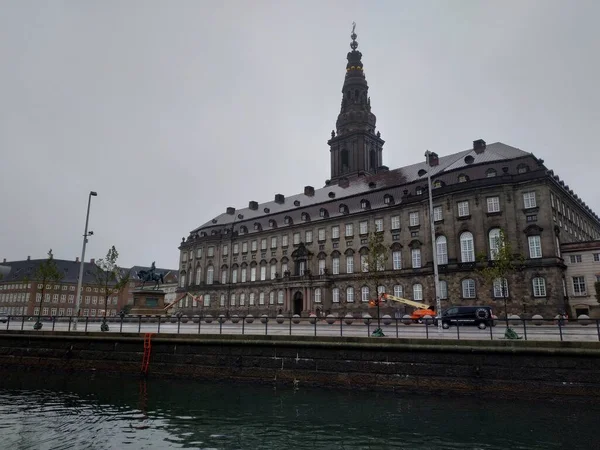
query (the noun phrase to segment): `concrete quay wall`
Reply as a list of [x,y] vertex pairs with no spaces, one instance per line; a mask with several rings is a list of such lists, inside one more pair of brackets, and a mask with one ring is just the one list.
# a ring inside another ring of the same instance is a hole
[[[150,354],[146,376],[220,381],[282,384],[296,387],[315,386],[335,388],[404,391],[418,395],[449,392],[504,397],[523,397],[544,398],[560,396],[600,398],[600,342],[448,341],[375,338],[334,338],[303,336],[252,336],[220,335],[183,336],[162,334],[152,336]],[[96,333],[8,331],[0,333],[0,369],[12,371],[31,370],[141,375],[144,352],[144,336],[137,334],[120,335]]]

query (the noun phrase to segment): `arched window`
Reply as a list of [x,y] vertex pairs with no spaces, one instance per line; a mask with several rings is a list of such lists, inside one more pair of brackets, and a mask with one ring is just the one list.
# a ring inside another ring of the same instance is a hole
[[415,301],[419,301],[423,300],[423,289],[421,284],[417,283],[413,285],[413,298]]
[[346,290],[346,299],[347,303],[353,303],[354,301],[354,288],[352,287],[348,287]]
[[395,285],[393,288],[394,296],[398,297],[402,297],[403,295],[403,287],[400,285]]
[[226,266],[221,269],[221,283],[226,285],[227,281],[228,270]]
[[534,297],[546,297],[546,286],[545,279],[541,277],[536,277],[532,279],[532,282]]
[[500,248],[501,242],[501,230],[498,228],[492,228],[488,234],[489,238],[490,256],[490,260],[494,260],[497,259]]
[[462,281],[462,294],[463,298],[476,298],[475,281],[472,279],[466,279]]
[[253,292],[249,294],[249,304],[250,306],[254,306],[255,304],[255,292],[254,294]]
[[448,264],[447,242],[447,238],[444,236],[438,236],[436,239],[436,247],[437,261],[438,265],[444,265]]
[[230,299],[230,306],[236,306],[236,294],[231,294]]
[[464,174],[460,174],[458,177],[458,182],[461,183],[466,182],[468,181],[468,177]]
[[201,277],[202,271],[201,266],[198,266],[196,270],[196,277],[195,284],[198,285],[201,283]]
[[495,169],[491,169],[491,168],[486,171],[486,177],[490,178],[491,177],[496,177],[497,173]]
[[474,247],[473,236],[471,232],[466,231],[460,235],[461,255],[461,262],[465,263],[470,262],[475,262],[475,254]]
[[270,265],[270,279],[273,280],[276,278],[277,268],[276,263],[273,263],[273,261]]
[[277,303],[281,305],[282,304],[284,303],[284,292],[283,290],[279,290],[278,292],[278,296]]
[[213,284],[214,278],[214,267],[211,265],[210,264],[207,268],[206,280],[206,284],[210,285]]
[[185,287],[186,276],[183,272],[180,276],[180,285],[181,287]]
[[377,288],[377,292],[378,296],[386,292],[385,286],[381,285],[380,284]]
[[237,283],[238,279],[238,269],[237,267],[233,267],[232,272],[232,277],[231,282],[233,283]]
[[493,285],[493,294],[494,298],[508,298],[509,294],[508,287],[508,283],[506,278],[498,278],[494,280]]
[[333,288],[332,291],[332,302],[335,303],[339,303],[339,288]]
[[314,293],[314,302],[317,303],[321,303],[321,289],[319,288],[315,288]]
[[241,293],[240,296],[239,302],[239,306],[245,306],[245,293]]
[[369,300],[369,287],[367,286],[363,286],[361,289],[361,301],[364,302],[368,302]]

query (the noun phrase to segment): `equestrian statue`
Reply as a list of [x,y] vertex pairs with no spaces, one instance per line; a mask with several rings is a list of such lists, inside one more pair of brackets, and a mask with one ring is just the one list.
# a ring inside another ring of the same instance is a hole
[[160,283],[164,284],[163,273],[155,273],[156,269],[154,261],[149,270],[141,270],[137,272],[137,276],[142,282],[142,290],[146,282],[155,282],[154,290],[158,289]]

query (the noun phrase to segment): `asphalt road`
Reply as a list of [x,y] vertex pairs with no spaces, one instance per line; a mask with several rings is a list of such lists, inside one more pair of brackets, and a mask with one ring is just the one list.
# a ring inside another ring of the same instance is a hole
[[[167,322],[158,323],[144,322],[109,322],[110,332],[143,333],[195,334],[280,335],[338,336],[369,337],[377,327],[376,320],[368,326],[357,320],[351,326],[337,321],[331,325],[325,322],[320,322],[315,325],[305,322],[290,325],[289,318],[281,325],[272,319],[266,324],[262,324],[259,319],[255,319],[254,323],[234,324],[230,322],[220,324],[215,320],[211,324],[190,322],[180,324]],[[455,327],[439,331],[437,327],[415,324],[405,325],[400,322],[381,327],[386,337],[457,340],[455,339],[489,340],[504,339],[505,325],[500,323],[496,326],[481,330],[471,326]],[[545,325],[537,326],[528,323],[525,327],[521,325],[511,325],[514,331],[524,339],[540,341],[561,341],[561,331],[563,341],[600,341],[598,329],[595,324],[584,326],[575,323],[560,327],[556,325]],[[34,322],[17,319],[0,325],[0,329],[21,330],[32,330]],[[53,323],[45,320],[43,330],[69,331],[69,322],[57,321]],[[86,325],[85,320],[79,322],[77,331],[100,332],[100,322],[90,322]]]

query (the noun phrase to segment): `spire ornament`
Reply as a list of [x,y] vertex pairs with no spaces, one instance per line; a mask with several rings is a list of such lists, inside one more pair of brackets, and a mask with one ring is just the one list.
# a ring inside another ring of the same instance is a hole
[[357,36],[355,32],[356,24],[354,21],[352,24],[352,32],[351,37],[352,41],[350,45],[350,46],[352,50],[356,50],[358,46],[358,44],[356,40]]

